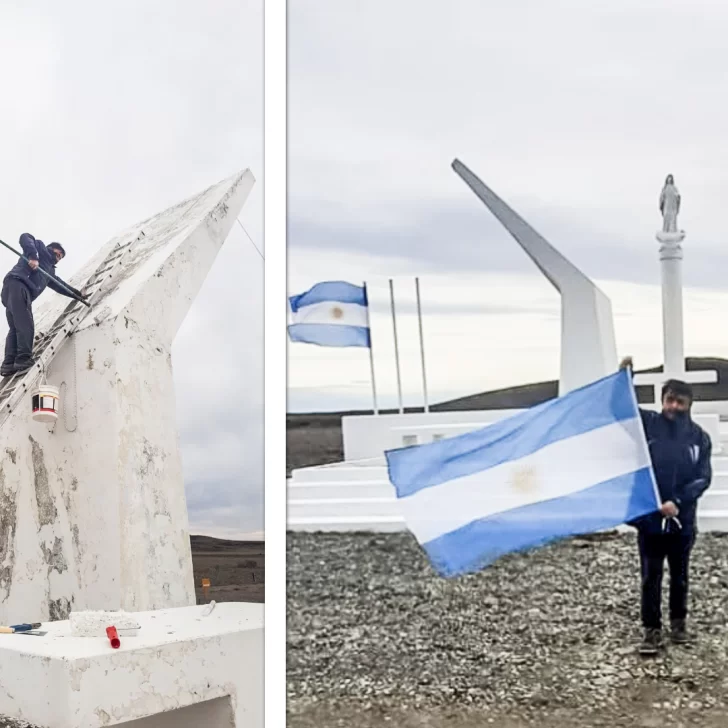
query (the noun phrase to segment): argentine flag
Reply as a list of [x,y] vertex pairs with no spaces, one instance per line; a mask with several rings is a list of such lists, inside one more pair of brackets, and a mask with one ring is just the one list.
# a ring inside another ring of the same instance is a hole
[[404,518],[439,574],[453,576],[482,569],[504,554],[545,544],[560,538],[611,528],[659,509],[660,501],[630,374],[625,370],[477,431],[423,445],[386,452],[390,480],[395,487]]
[[292,341],[335,347],[370,347],[370,335],[366,289],[346,282],[334,281],[318,283],[306,292],[289,298],[293,323],[287,328]]

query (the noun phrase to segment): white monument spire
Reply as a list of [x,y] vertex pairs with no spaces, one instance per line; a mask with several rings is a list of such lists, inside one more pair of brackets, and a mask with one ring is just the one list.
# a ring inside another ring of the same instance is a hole
[[635,385],[652,385],[655,389],[655,404],[660,403],[660,392],[663,382],[672,378],[695,383],[712,383],[717,381],[717,372],[711,371],[687,372],[685,364],[682,283],[682,266],[683,254],[682,243],[686,236],[685,231],[678,229],[677,218],[681,203],[681,196],[675,184],[673,174],[668,174],[659,197],[659,208],[663,218],[662,229],[656,233],[656,239],[660,243],[659,254],[661,273],[663,334],[663,372],[659,374],[643,374],[634,376]]
[[559,394],[563,395],[613,372],[617,365],[616,347],[610,299],[581,271],[577,268],[488,187],[458,159],[452,163],[453,170],[459,175],[506,229],[561,295],[561,356]]
[[[186,503],[177,434],[171,348],[175,336],[255,182],[247,170],[131,228],[109,242],[71,280],[79,288],[113,274],[112,278],[101,284],[91,309],[48,362],[47,381],[61,390],[61,415],[53,428],[31,420],[31,394],[28,390],[0,425],[0,525],[0,623],[65,619],[71,610],[150,610],[195,604]],[[38,312],[36,347],[55,331],[69,300],[50,296]],[[216,376],[203,357],[201,349],[200,377]]]

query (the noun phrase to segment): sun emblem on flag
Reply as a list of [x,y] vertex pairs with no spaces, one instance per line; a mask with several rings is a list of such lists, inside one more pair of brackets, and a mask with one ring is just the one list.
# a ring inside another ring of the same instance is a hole
[[331,314],[334,319],[340,319],[343,317],[344,313],[341,307],[336,306],[331,309]]
[[522,494],[529,494],[534,492],[538,486],[538,480],[536,470],[531,466],[521,466],[512,473],[509,484],[513,489]]

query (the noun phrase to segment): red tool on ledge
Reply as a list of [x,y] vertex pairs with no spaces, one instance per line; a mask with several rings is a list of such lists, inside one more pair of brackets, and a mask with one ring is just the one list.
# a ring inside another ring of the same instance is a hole
[[111,647],[115,649],[120,647],[120,640],[119,640],[116,628],[114,626],[106,627],[107,636],[111,643]]

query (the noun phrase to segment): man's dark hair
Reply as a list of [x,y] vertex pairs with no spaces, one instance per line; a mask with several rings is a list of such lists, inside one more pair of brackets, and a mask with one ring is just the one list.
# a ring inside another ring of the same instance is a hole
[[681,380],[674,379],[670,379],[665,382],[662,388],[661,396],[664,400],[665,395],[669,392],[676,396],[687,397],[692,403],[693,399],[693,389],[690,384]]
[[50,249],[55,249],[59,251],[61,253],[62,257],[66,257],[66,253],[64,249],[60,243],[54,242],[46,246]]

